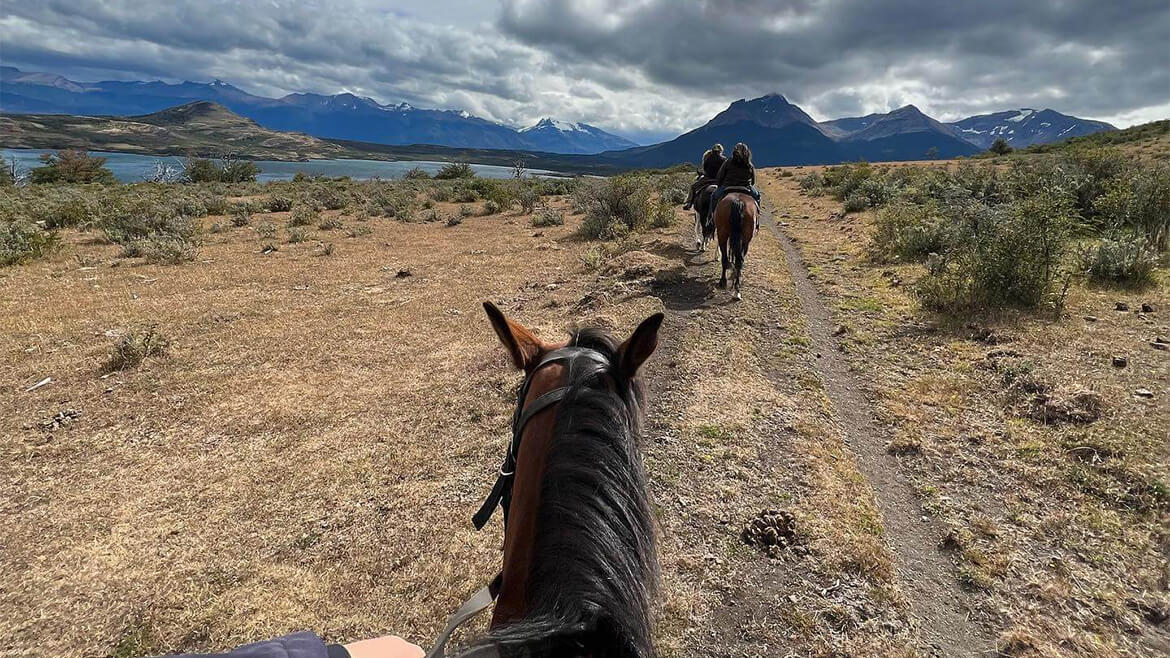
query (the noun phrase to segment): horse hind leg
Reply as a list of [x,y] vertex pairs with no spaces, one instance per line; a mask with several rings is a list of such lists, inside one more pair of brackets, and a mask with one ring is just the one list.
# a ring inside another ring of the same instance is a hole
[[721,242],[719,246],[721,254],[721,277],[717,287],[724,290],[727,286],[727,271],[730,265],[730,260],[728,256],[728,251],[726,242]]
[[701,216],[696,210],[695,215],[695,245],[697,250],[701,252],[705,251],[706,243],[706,237],[704,233],[703,221]]

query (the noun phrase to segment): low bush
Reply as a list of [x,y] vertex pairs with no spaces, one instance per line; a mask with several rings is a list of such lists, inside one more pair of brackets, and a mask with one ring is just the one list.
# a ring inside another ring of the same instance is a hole
[[1157,255],[1142,235],[1131,234],[1119,234],[1106,238],[1082,252],[1082,265],[1089,279],[1100,282],[1109,282],[1137,286],[1147,285],[1153,281],[1153,274],[1157,264]]
[[469,163],[449,163],[443,166],[433,177],[437,179],[449,179],[471,178],[475,177],[475,171]]
[[488,199],[485,203],[483,209],[483,215],[491,215],[498,214],[501,210],[500,205],[496,201]]
[[32,169],[29,173],[29,182],[36,184],[67,183],[96,183],[109,184],[117,182],[114,174],[105,166],[106,158],[91,156],[84,150],[68,149],[52,154],[43,154],[40,158],[44,165]]
[[540,201],[541,196],[537,188],[531,184],[522,183],[519,187],[517,194],[517,201],[523,214],[530,214],[535,211],[536,206]]
[[318,228],[321,230],[336,230],[344,227],[342,220],[339,216],[330,216],[322,219],[318,224]]
[[251,216],[247,209],[241,208],[237,208],[232,212],[231,219],[231,224],[236,227],[241,227],[248,226],[251,221]]
[[158,329],[155,324],[144,328],[131,330],[117,340],[103,369],[108,372],[120,371],[140,367],[148,358],[166,356],[170,348],[170,342]]
[[531,225],[535,227],[541,227],[560,226],[565,223],[565,217],[563,212],[548,208],[544,208],[531,218]]
[[601,239],[606,240],[622,238],[651,224],[655,214],[655,208],[651,198],[652,190],[648,180],[644,175],[624,174],[605,179],[601,184],[591,188],[592,195],[583,200],[586,210],[586,216],[580,228],[581,235],[588,239]]
[[289,229],[285,240],[290,244],[295,244],[302,243],[308,240],[308,231],[302,226],[296,226]]
[[292,210],[294,203],[293,199],[287,196],[275,195],[271,195],[265,200],[264,205],[268,212],[286,212]]
[[931,253],[939,253],[945,251],[948,235],[948,220],[941,218],[935,206],[902,202],[888,206],[879,212],[875,224],[875,230],[868,249],[869,257],[878,262],[921,262]]
[[194,242],[164,235],[156,235],[134,243],[135,251],[149,263],[167,265],[176,265],[195,260],[198,253],[198,245]]
[[293,208],[287,224],[290,227],[300,227],[313,225],[319,222],[320,212],[312,207],[305,205],[298,205]]
[[414,167],[403,173],[402,178],[404,180],[423,180],[432,178],[430,174],[420,167]]
[[59,238],[55,231],[47,231],[28,221],[18,219],[8,220],[0,219],[0,266],[14,265],[45,257],[57,249],[59,245]]

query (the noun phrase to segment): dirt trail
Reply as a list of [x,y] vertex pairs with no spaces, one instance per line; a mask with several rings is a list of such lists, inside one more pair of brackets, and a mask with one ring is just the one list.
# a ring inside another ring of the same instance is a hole
[[780,241],[808,326],[812,349],[817,353],[817,373],[834,407],[848,446],[856,457],[858,467],[873,487],[882,516],[886,537],[896,557],[899,583],[918,622],[921,639],[947,658],[995,655],[994,642],[985,630],[970,619],[966,596],[958,584],[952,563],[936,547],[942,534],[940,527],[923,514],[920,503],[900,471],[898,461],[885,450],[886,437],[878,427],[871,407],[832,338],[833,322],[814,285],[797,248],[766,210],[762,223]]

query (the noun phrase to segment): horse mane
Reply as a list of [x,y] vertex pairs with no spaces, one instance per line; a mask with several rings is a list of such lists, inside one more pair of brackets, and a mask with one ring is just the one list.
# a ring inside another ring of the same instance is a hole
[[655,654],[650,639],[650,605],[658,575],[652,515],[639,448],[644,390],[640,382],[619,377],[615,367],[618,343],[599,329],[582,329],[573,334],[569,345],[596,350],[603,359],[575,359],[569,370],[566,395],[559,404],[542,481],[535,544],[531,566],[528,618],[493,630],[486,639],[502,656],[620,658],[650,658]]

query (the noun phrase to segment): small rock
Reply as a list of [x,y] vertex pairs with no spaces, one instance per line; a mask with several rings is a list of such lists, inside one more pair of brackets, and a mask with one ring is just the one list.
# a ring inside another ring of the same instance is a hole
[[1128,311],[1129,309],[1128,304],[1124,302],[1116,302],[1115,307],[1115,311]]
[[849,330],[843,325],[837,325],[832,332],[832,336],[837,337],[844,335]]
[[413,274],[411,270],[406,268],[398,270],[396,274],[396,278],[404,278],[412,276]]
[[1153,343],[1166,344],[1170,344],[1170,340],[1164,337],[1160,336],[1159,336],[1154,339]]
[[1148,389],[1144,388],[1139,388],[1134,391],[1134,395],[1138,397],[1145,398],[1153,398],[1154,396],[1153,392]]
[[1119,368],[1125,368],[1128,364],[1127,358],[1123,356],[1114,356],[1112,359],[1112,366]]
[[1096,322],[1098,318],[1096,316],[1086,315],[1088,316],[1084,316],[1084,320],[1088,322]]
[[1170,344],[1163,342],[1153,341],[1149,343],[1154,349],[1162,351],[1170,351]]
[[1154,308],[1151,304],[1147,303],[1143,303],[1141,306],[1141,313],[1154,313]]

